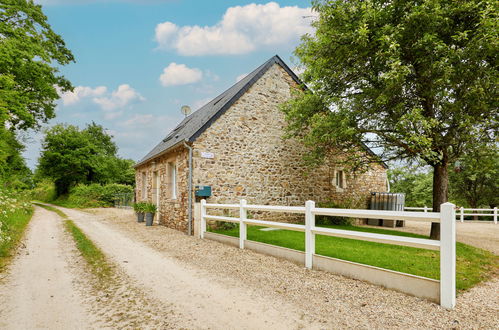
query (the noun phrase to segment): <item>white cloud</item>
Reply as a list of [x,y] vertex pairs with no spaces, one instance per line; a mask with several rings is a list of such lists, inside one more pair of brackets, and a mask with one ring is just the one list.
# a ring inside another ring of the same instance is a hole
[[148,125],[156,121],[156,117],[154,115],[150,114],[135,114],[129,119],[125,121],[120,123],[121,126],[128,127],[132,127]]
[[244,78],[248,75],[248,73],[244,73],[242,74],[237,76],[236,78],[236,82],[238,82]]
[[228,7],[221,21],[212,26],[178,26],[171,22],[164,22],[157,25],[155,31],[155,37],[160,49],[175,49],[179,54],[192,56],[201,55],[226,54],[242,54],[250,52],[260,47],[283,45],[298,40],[300,36],[306,33],[310,33],[314,30],[310,25],[310,20],[303,17],[312,15],[311,8],[301,8],[297,6],[290,6],[280,7],[276,2],[270,2],[266,4],[251,4],[243,6]]
[[122,108],[136,101],[144,101],[145,99],[134,89],[130,85],[126,84],[122,84],[107,97],[103,97],[93,98],[93,100],[96,104],[100,105],[103,110],[107,111],[111,111],[120,108]]
[[104,86],[99,86],[95,88],[84,86],[76,86],[72,92],[70,91],[62,93],[63,92],[58,92],[65,106],[72,105],[78,103],[82,98],[101,96],[107,92],[107,88]]
[[165,86],[183,85],[197,82],[201,80],[203,76],[202,71],[196,68],[190,68],[183,64],[177,64],[172,62],[165,68],[159,78],[162,85]]

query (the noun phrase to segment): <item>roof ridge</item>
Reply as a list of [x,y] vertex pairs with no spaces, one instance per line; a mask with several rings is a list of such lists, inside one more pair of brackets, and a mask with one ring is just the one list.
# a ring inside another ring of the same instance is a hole
[[[167,135],[160,143],[135,165],[135,168],[150,160],[166,152],[180,143],[184,141],[193,142],[198,137],[215,121],[224,113],[257,81],[265,74],[272,65],[277,64],[281,66],[298,84],[304,86],[298,77],[286,64],[280,57],[276,54],[252,71],[242,79],[231,86],[223,92],[185,118],[172,130]],[[173,132],[179,132],[174,137]],[[225,98],[224,102],[220,102]]]

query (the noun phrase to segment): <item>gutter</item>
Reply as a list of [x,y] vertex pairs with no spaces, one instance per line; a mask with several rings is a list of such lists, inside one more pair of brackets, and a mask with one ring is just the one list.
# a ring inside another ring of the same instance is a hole
[[192,235],[192,206],[193,202],[192,197],[192,173],[193,169],[192,164],[192,154],[193,148],[186,143],[188,141],[187,139],[183,141],[183,145],[188,149],[189,155],[189,167],[188,188],[188,228],[187,235]]

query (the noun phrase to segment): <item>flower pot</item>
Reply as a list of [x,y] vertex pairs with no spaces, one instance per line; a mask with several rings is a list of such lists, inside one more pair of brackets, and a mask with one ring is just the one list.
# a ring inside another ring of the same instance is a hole
[[156,214],[153,213],[147,213],[145,214],[146,226],[152,226],[153,224],[154,215]]
[[137,217],[137,222],[144,222],[144,218],[145,214],[141,212],[140,213],[136,213]]

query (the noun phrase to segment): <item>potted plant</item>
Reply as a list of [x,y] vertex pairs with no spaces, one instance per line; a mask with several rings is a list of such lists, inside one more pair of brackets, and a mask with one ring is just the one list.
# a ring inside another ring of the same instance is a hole
[[146,226],[152,226],[155,213],[157,209],[156,205],[152,203],[145,203],[144,210],[145,214]]
[[146,203],[142,202],[137,202],[139,203],[134,203],[133,208],[137,216],[137,222],[144,222],[144,216],[145,214],[144,207]]

